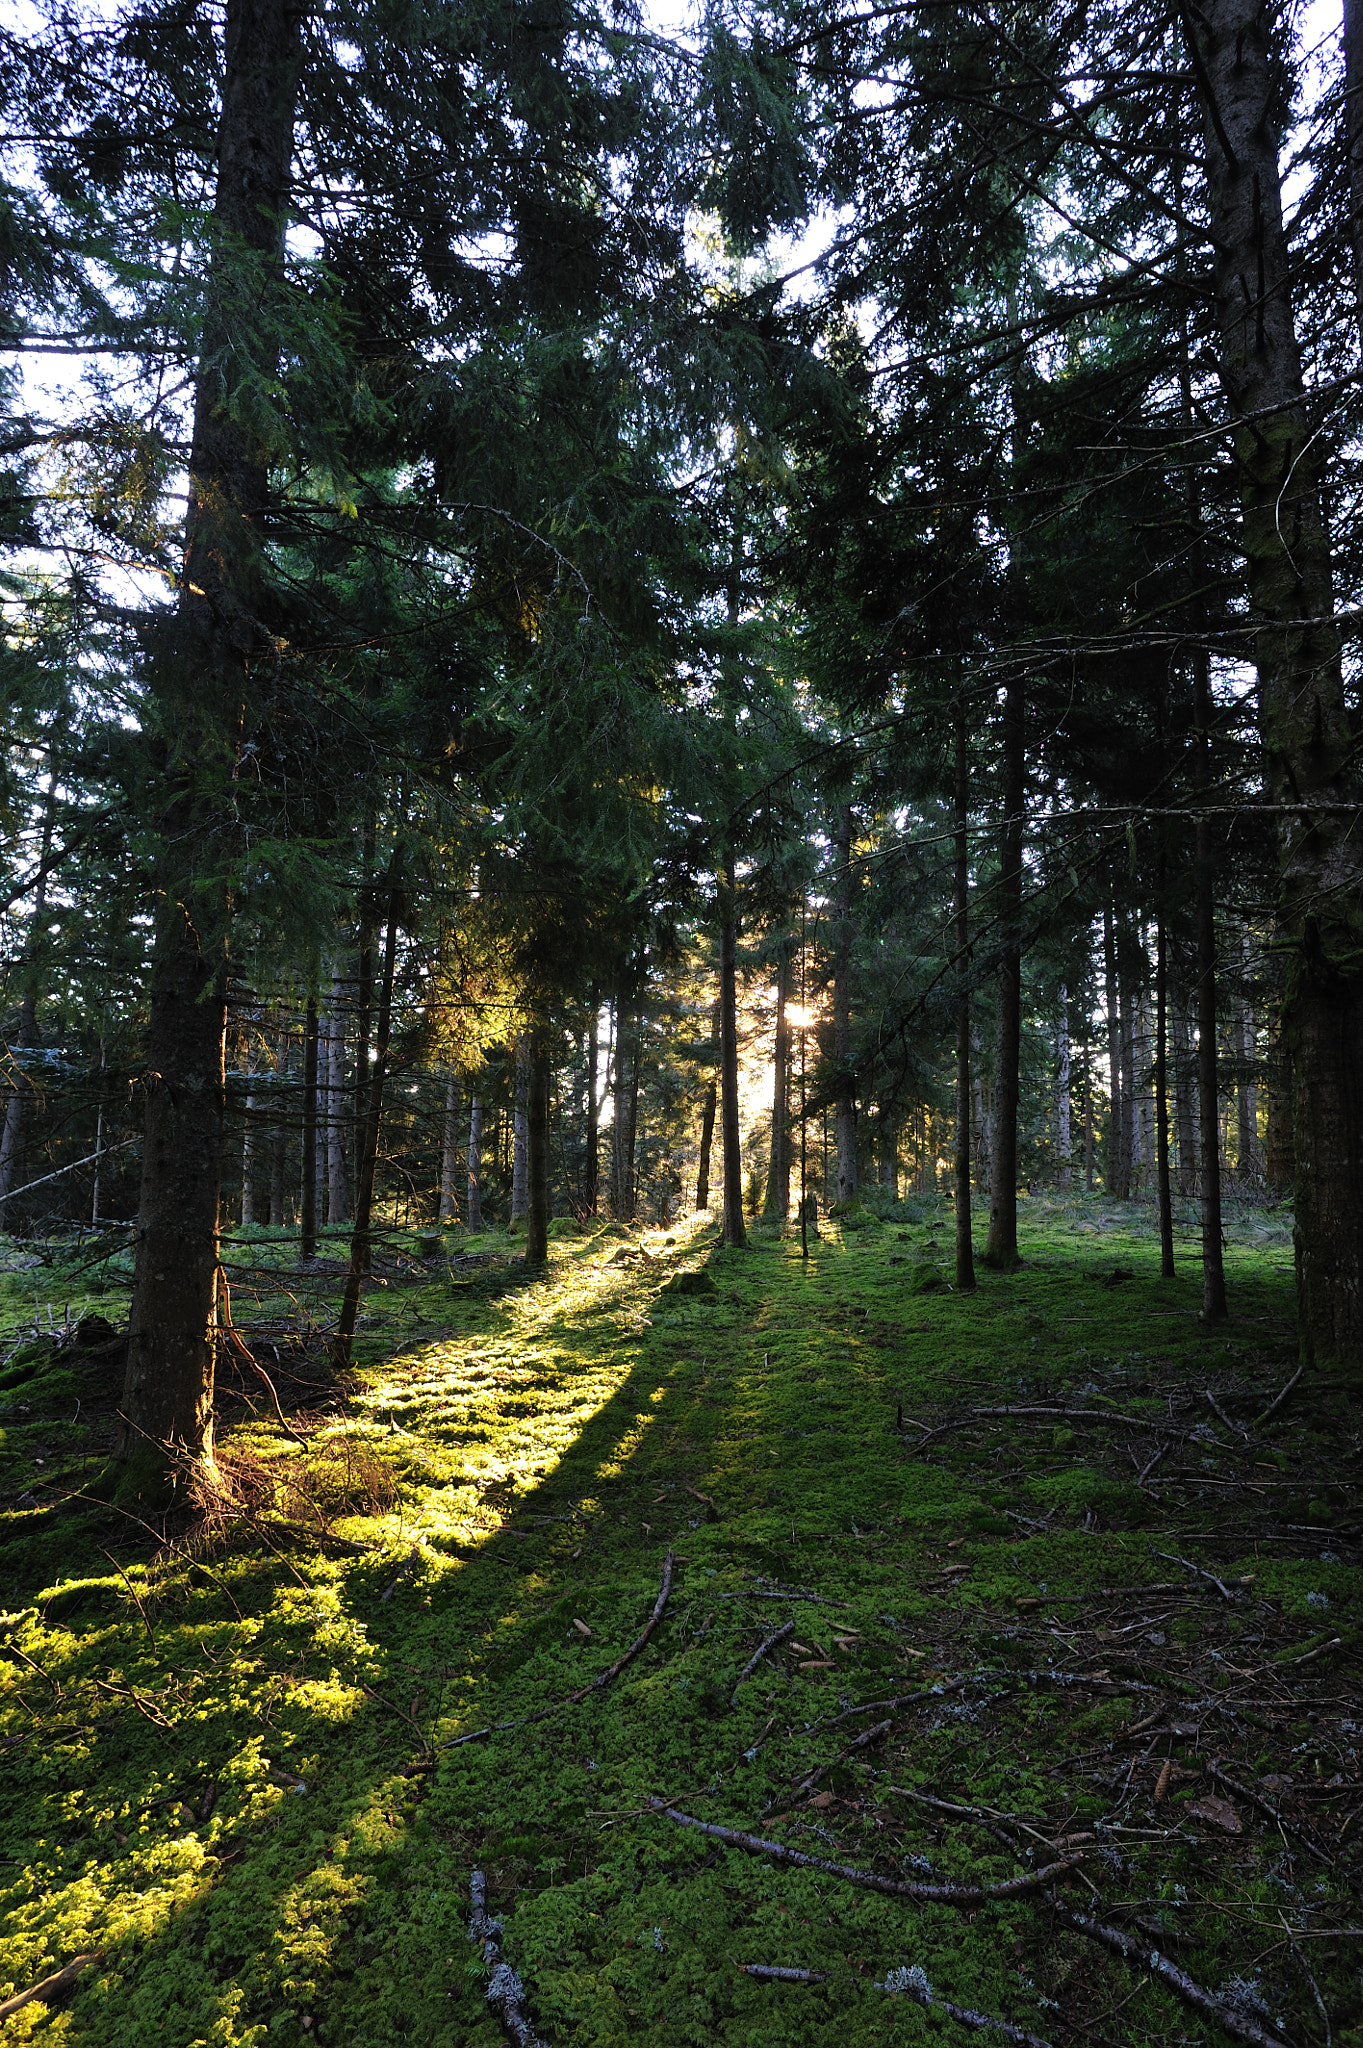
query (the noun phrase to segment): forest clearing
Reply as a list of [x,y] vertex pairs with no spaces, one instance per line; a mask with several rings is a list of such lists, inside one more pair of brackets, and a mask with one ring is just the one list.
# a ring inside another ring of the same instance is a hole
[[[235,1501],[218,1518],[121,1531],[79,1489],[110,1439],[119,1378],[97,1346],[31,1340],[5,1374],[5,1493],[24,1492],[4,1545],[6,1854],[3,1980],[21,1990],[86,1956],[79,1980],[8,2019],[9,2038],[98,2043],[495,2043],[503,2037],[469,1925],[471,1873],[481,1871],[536,2033],[552,2043],[966,2039],[943,2001],[1047,2041],[1301,2041],[1359,2026],[1358,1844],[1359,1438],[1344,1391],[1281,1394],[1296,1374],[1286,1225],[1253,1209],[1230,1233],[1234,1321],[1205,1330],[1193,1277],[1162,1281],[1150,1221],[1082,1196],[1023,1203],[1027,1268],[961,1297],[940,1281],[950,1207],[923,1201],[810,1245],[758,1226],[747,1253],[726,1252],[706,1226],[560,1237],[540,1280],[494,1234],[463,1267],[395,1238],[379,1258],[389,1283],[344,1399],[306,1340],[280,1353],[281,1419],[257,1379],[228,1370],[222,1455]],[[4,1277],[7,1316],[73,1298],[59,1266]],[[1022,1878],[1022,1896],[957,1905],[893,1896],[895,1883],[987,1888]],[[672,1813],[759,1837],[765,1854],[704,1837]],[[671,1571],[659,1625],[606,1688],[592,1688],[643,1632]],[[1157,1978],[1161,1955],[1212,2002],[1201,2011]],[[1067,1912],[1117,1930],[1125,1956],[1065,1921]],[[258,1252],[295,1294],[307,1284],[265,1239]],[[782,1865],[772,1844],[861,1873]]]

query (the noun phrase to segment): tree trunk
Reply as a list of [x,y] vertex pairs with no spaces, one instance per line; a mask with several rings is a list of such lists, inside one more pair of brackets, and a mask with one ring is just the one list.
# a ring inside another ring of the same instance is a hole
[[720,1115],[722,1140],[723,1214],[723,1243],[739,1249],[747,1245],[743,1214],[737,1021],[737,907],[732,857],[725,854],[720,877]]
[[1197,1190],[1196,1068],[1191,1026],[1176,983],[1171,978],[1170,1027],[1174,1053],[1175,1104],[1178,1139],[1178,1187],[1183,1196],[1192,1196]]
[[316,997],[309,994],[306,1007],[304,1045],[302,1142],[300,1239],[302,1258],[306,1260],[316,1257],[317,1241],[317,1178],[318,1156],[317,1137],[319,1021]]
[[1018,1132],[1021,1030],[1021,926],[1023,831],[1025,799],[1025,724],[1022,681],[1015,676],[1006,687],[1003,715],[1003,817],[1000,838],[1000,951],[997,975],[997,1061],[993,1097],[990,1208],[990,1225],[983,1261],[994,1270],[1012,1271],[1020,1264],[1017,1239]]
[[291,0],[228,0],[214,217],[204,336],[192,426],[184,567],[179,606],[154,671],[150,715],[162,780],[141,1186],[122,1422],[115,1448],[119,1494],[149,1503],[181,1491],[197,1466],[211,1471],[213,1384],[217,1312],[219,1190],[224,1109],[228,902],[221,876],[236,832],[234,781],[239,753],[262,717],[254,671],[275,674],[278,650],[261,625],[260,520],[270,504],[266,457],[221,380],[236,375],[224,300],[232,296],[243,251],[255,294],[261,272],[281,272],[301,42],[301,9]]
[[601,1103],[604,1099],[604,1085],[598,1095],[599,1029],[599,1009],[595,992],[593,992],[588,1035],[587,1066],[587,1109],[582,1196],[584,1216],[591,1217],[596,1215],[599,1195],[599,1119]]
[[531,1056],[524,1040],[518,1040],[515,1050],[513,1127],[513,1147],[510,1222],[512,1228],[525,1223],[529,1205],[528,1158],[528,1126]]
[[618,1222],[633,1224],[636,1212],[635,1164],[635,1126],[637,1087],[634,1070],[637,1052],[637,1021],[630,1008],[631,998],[623,986],[615,1004],[615,1048],[613,1084],[612,1171],[612,1212]]
[[[287,1226],[288,1136],[286,1124],[277,1123],[272,1128],[270,1156],[270,1223],[272,1228],[279,1229]],[[287,1089],[291,1050],[287,1031],[281,1031],[274,1077],[274,1101],[277,1111],[281,1109]]]
[[1356,832],[1359,773],[1344,693],[1315,436],[1303,401],[1301,366],[1290,295],[1290,257],[1282,216],[1277,134],[1280,88],[1268,41],[1269,15],[1261,0],[1208,0],[1188,16],[1203,107],[1222,379],[1231,406],[1251,609],[1262,624],[1256,642],[1259,720],[1271,800],[1280,806],[1281,927],[1288,946],[1282,1029],[1293,1075],[1299,1328],[1304,1358],[1363,1364],[1363,849]]
[[[1175,1277],[1169,1146],[1168,1078],[1167,1040],[1168,986],[1167,942],[1162,908],[1157,930],[1155,1047],[1154,1060],[1155,1127],[1157,1190],[1162,1277]],[[1160,893],[1162,902],[1164,891],[1164,863],[1161,855],[1160,872]]]
[[[1216,953],[1213,851],[1210,822],[1200,810],[1195,827],[1194,904],[1197,954],[1197,1076],[1200,1147],[1199,1176],[1202,1234],[1203,1288],[1202,1318],[1210,1323],[1224,1320],[1228,1314],[1224,1272],[1217,1055]],[[1211,700],[1209,660],[1204,649],[1196,655],[1195,714],[1197,737],[1196,773],[1198,792],[1204,795],[1210,786],[1210,738]]]
[[459,1219],[457,1192],[460,1147],[459,1139],[462,1092],[457,1072],[451,1066],[447,1076],[442,1137],[441,1174],[438,1219],[442,1225],[457,1223]]
[[1082,1047],[1083,1075],[1084,1176],[1086,1192],[1093,1193],[1095,1184],[1096,1155],[1091,1053],[1086,1031]]
[[837,1184],[836,1200],[839,1206],[855,1205],[858,1195],[856,1091],[851,1069],[852,1049],[850,988],[853,924],[851,915],[853,818],[852,806],[844,805],[839,810],[835,846],[838,872],[834,909],[833,946],[833,1056],[836,1064],[835,1133]]
[[333,969],[330,1008],[330,1028],[328,1044],[327,1107],[326,1135],[328,1180],[327,1219],[332,1226],[344,1223],[348,1216],[349,1196],[346,1166],[345,1069],[346,1063],[344,983],[338,963]]
[[712,1147],[716,1117],[718,1089],[716,1076],[712,1072],[703,1105],[697,1180],[696,1212],[701,1213],[709,1209]]
[[381,974],[374,1059],[367,1092],[366,1112],[358,1143],[354,1213],[349,1266],[337,1331],[333,1344],[333,1361],[342,1370],[349,1366],[364,1279],[372,1264],[372,1217],[391,1030],[399,903],[400,857],[395,855],[391,868],[386,936]]
[[1237,1174],[1242,1186],[1259,1178],[1262,1171],[1258,1134],[1258,1112],[1256,1023],[1250,995],[1251,957],[1250,940],[1248,932],[1242,934],[1242,988],[1238,993],[1235,1017],[1237,1072]]
[[485,1115],[485,1105],[476,1092],[471,1095],[467,1161],[467,1201],[466,1212],[467,1226],[470,1233],[481,1233],[484,1227],[481,1204],[482,1152]]
[[777,959],[775,1031],[774,1036],[774,1076],[769,1171],[764,1214],[784,1224],[789,1210],[790,1170],[789,1095],[789,1031],[787,1009],[792,962],[789,946],[783,940]]
[[1072,1070],[1067,987],[1062,983],[1059,990],[1059,1006],[1057,1022],[1057,1073],[1056,1088],[1057,1168],[1056,1183],[1059,1190],[1068,1194],[1072,1185],[1072,1108],[1071,1104]]
[[971,1206],[971,1056],[970,971],[968,943],[969,860],[968,847],[969,767],[965,704],[960,699],[955,706],[954,757],[954,876],[952,941],[956,956],[956,1120],[954,1166],[955,1192],[955,1283],[958,1293],[975,1291]]
[[[37,1012],[41,968],[38,955],[45,936],[47,877],[44,866],[50,855],[55,813],[56,771],[51,767],[45,797],[39,861],[39,876],[34,888],[33,903],[28,922],[21,965],[21,995],[18,1020],[18,1050],[35,1050],[39,1044]],[[14,1186],[22,1150],[26,1103],[34,1083],[16,1060],[0,1137],[0,1230],[4,1229],[4,1215],[10,1189]]]
[[529,1060],[526,1125],[528,1198],[525,1260],[527,1265],[542,1266],[547,1262],[550,1201],[549,1178],[550,1094],[551,1074],[548,1050],[537,1039]]
[[1363,345],[1363,0],[1343,0],[1343,35],[1346,97],[1345,108],[1345,133],[1348,164],[1349,230],[1352,257],[1356,325]]
[[1123,1089],[1122,1026],[1113,913],[1110,906],[1104,905],[1104,965],[1109,1075],[1109,1104],[1105,1180],[1107,1195],[1113,1199],[1126,1199],[1129,1195],[1129,1168],[1125,1146],[1126,1106]]
[[[247,1092],[242,1132],[240,1222],[243,1229],[252,1227],[255,1221],[254,1196],[255,1117],[257,1104],[254,1092]],[[255,1041],[253,1037],[247,1048],[245,1070],[248,1078],[253,1077],[256,1069]]]

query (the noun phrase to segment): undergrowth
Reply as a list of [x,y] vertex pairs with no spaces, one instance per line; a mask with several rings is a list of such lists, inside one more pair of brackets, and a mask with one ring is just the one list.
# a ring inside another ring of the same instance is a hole
[[[1055,2043],[1225,2042],[1248,2028],[1297,2043],[1363,2042],[1356,1819],[1361,1812],[1357,1464],[1362,1424],[1347,1387],[1307,1376],[1263,1419],[1295,1370],[1288,1227],[1250,1210],[1231,1228],[1229,1325],[1201,1327],[1195,1265],[1164,1283],[1145,1211],[1084,1197],[1024,1202],[1025,1267],[959,1298],[944,1285],[951,1211],[927,1199],[800,1244],[759,1227],[746,1254],[721,1252],[706,1229],[555,1237],[547,1276],[528,1276],[507,1239],[391,1240],[380,1260],[356,1373],[335,1386],[320,1341],[340,1285],[334,1248],[307,1272],[262,1232],[233,1248],[239,1350],[222,1375],[221,1490],[199,1515],[151,1528],[85,1497],[117,1407],[126,1276],[116,1259],[13,1249],[0,1296],[4,1650],[0,2003],[85,1956],[80,1973],[7,2019],[7,2039],[125,2048],[489,2047],[503,2037],[468,1924],[470,1872],[481,1868],[539,2031],[557,2048],[965,2040],[948,2000]],[[735,1829],[896,1884],[992,1886],[1065,1864],[1040,1890],[965,1906],[913,1901],[720,1841],[670,1815]],[[607,1686],[591,1687],[643,1630],[672,1552],[673,1584],[658,1630]],[[1171,1958],[1218,2006],[1201,2014],[1162,1982],[1153,1957]],[[1125,1935],[1128,1959],[1072,1924],[1078,1914]],[[808,1973],[806,1982],[751,1976],[752,1964]]]

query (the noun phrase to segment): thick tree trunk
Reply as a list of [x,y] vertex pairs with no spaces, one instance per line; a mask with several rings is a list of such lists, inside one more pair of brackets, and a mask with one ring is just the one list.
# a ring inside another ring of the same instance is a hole
[[971,1045],[969,937],[968,928],[969,880],[968,822],[969,802],[969,763],[965,705],[959,700],[955,708],[954,755],[954,876],[952,941],[956,956],[956,1119],[954,1165],[955,1205],[955,1284],[958,1292],[974,1292],[975,1284],[971,1208]]
[[466,1219],[470,1233],[480,1233],[484,1228],[481,1203],[482,1193],[482,1154],[485,1113],[485,1105],[476,1092],[471,1095],[467,1161],[467,1176]]
[[[1224,1270],[1217,1052],[1217,1007],[1214,866],[1210,821],[1199,811],[1195,829],[1194,906],[1197,958],[1196,1018],[1198,1035],[1197,1072],[1199,1143],[1199,1187],[1202,1233],[1203,1293],[1202,1317],[1207,1322],[1223,1321],[1228,1314]],[[1195,675],[1196,775],[1198,793],[1205,794],[1210,784],[1210,729],[1212,710],[1209,663],[1205,651],[1198,650]]]
[[327,1201],[327,1220],[330,1225],[343,1224],[348,1218],[349,1200],[345,1140],[345,1069],[346,1063],[344,983],[338,963],[333,969],[329,1015],[327,1088],[326,1149],[328,1186]]
[[1072,1069],[1067,986],[1060,984],[1057,1023],[1056,1132],[1057,1169],[1056,1183],[1059,1190],[1068,1193],[1072,1185]]
[[1178,1185],[1180,1194],[1186,1197],[1195,1194],[1197,1187],[1196,1083],[1196,1065],[1191,1027],[1183,998],[1175,981],[1171,987],[1170,1008],[1170,1026],[1174,1055],[1173,1063],[1178,1144]]
[[1084,1139],[1084,1172],[1086,1193],[1094,1193],[1096,1164],[1095,1126],[1092,1081],[1092,1063],[1086,1034],[1082,1046],[1083,1074],[1083,1093],[1082,1104]]
[[549,1145],[550,1133],[550,1061],[548,1052],[537,1039],[529,1061],[526,1128],[528,1197],[525,1260],[528,1265],[541,1266],[547,1262],[550,1203]]
[[837,1205],[855,1204],[858,1196],[856,1090],[851,1070],[852,1048],[850,987],[853,923],[851,914],[853,819],[852,806],[844,805],[839,810],[835,843],[837,871],[833,934],[833,1056],[837,1068],[835,1110],[835,1138],[837,1169]]
[[763,1214],[784,1223],[789,1211],[790,1170],[789,1093],[789,1031],[787,1009],[792,962],[789,946],[783,942],[777,957],[773,1100],[769,1170]]
[[582,1207],[586,1217],[596,1216],[599,1196],[599,1119],[601,1103],[604,1099],[604,1085],[598,1094],[599,1030],[599,1011],[594,991],[588,1033],[587,1064],[587,1108],[582,1195]]
[[[243,1229],[252,1227],[255,1221],[254,1178],[255,1156],[255,1118],[257,1102],[254,1092],[248,1092],[245,1101],[241,1154],[240,1222]],[[254,1036],[247,1047],[245,1069],[248,1079],[254,1076],[257,1067]]]
[[983,1261],[994,1270],[1012,1271],[1020,1264],[1017,1239],[1018,1130],[1021,1032],[1021,927],[1023,832],[1025,797],[1025,725],[1022,681],[1015,677],[1007,686],[1003,711],[1003,817],[1000,838],[1000,950],[997,974],[997,1060],[993,1099],[990,1207],[990,1225]]
[[1363,0],[1343,0],[1343,36],[1346,96],[1345,109],[1345,133],[1348,164],[1349,220],[1350,242],[1353,264],[1355,318],[1363,344]]
[[300,1239],[301,1255],[304,1260],[315,1258],[317,1246],[318,1088],[319,1018],[315,995],[309,995],[306,1005],[304,1043]]
[[[279,1123],[272,1128],[270,1152],[270,1226],[276,1230],[287,1225],[288,1137],[286,1125]],[[276,1110],[280,1109],[286,1093],[290,1062],[290,1045],[287,1031],[281,1031],[275,1070],[275,1084],[273,1095]]]
[[1206,167],[1223,380],[1232,413],[1250,598],[1261,625],[1256,646],[1260,730],[1271,798],[1280,808],[1281,922],[1289,946],[1282,1031],[1293,1074],[1299,1327],[1304,1357],[1363,1365],[1363,848],[1356,829],[1360,771],[1345,701],[1315,437],[1303,398],[1277,152],[1280,87],[1268,41],[1271,16],[1260,0],[1205,0],[1188,18],[1205,116]]
[[[1157,927],[1155,1047],[1154,1054],[1155,1131],[1157,1191],[1162,1277],[1175,1277],[1170,1166],[1168,1088],[1168,970],[1166,933],[1162,912]],[[1160,882],[1161,899],[1164,892],[1164,869],[1161,857]]]
[[[39,859],[39,872],[27,927],[20,972],[21,988],[18,1022],[18,1041],[13,1051],[36,1050],[39,1043],[37,1009],[41,998],[39,953],[46,936],[47,875],[44,866],[50,855],[55,817],[56,771],[51,767],[45,797]],[[10,1190],[15,1185],[22,1151],[25,1113],[33,1082],[16,1060],[0,1135],[0,1231],[4,1228],[4,1214]]]
[[1123,1038],[1113,913],[1106,904],[1103,912],[1106,1021],[1109,1074],[1109,1103],[1105,1178],[1106,1190],[1111,1199],[1126,1199],[1129,1195],[1129,1166],[1126,1147],[1126,1103],[1123,1088]]
[[613,1081],[612,1174],[612,1211],[616,1221],[633,1225],[636,1213],[635,1160],[635,1122],[637,1110],[637,1083],[635,1073],[637,1046],[637,1021],[630,1006],[633,997],[623,987],[615,1005],[615,1048]]
[[442,1137],[441,1174],[438,1219],[441,1224],[457,1223],[459,1219],[457,1194],[460,1162],[460,1126],[462,1102],[462,1090],[457,1072],[451,1066],[447,1076]]
[[720,878],[720,1115],[722,1138],[723,1213],[723,1243],[741,1249],[747,1244],[743,1213],[737,1017],[737,907],[732,856],[725,855]]
[[1248,932],[1242,934],[1241,957],[1243,979],[1236,1006],[1237,1112],[1237,1176],[1242,1185],[1257,1180],[1262,1172],[1258,1131],[1258,1111],[1256,1022],[1250,995],[1251,959],[1250,940]]
[[399,905],[400,862],[395,858],[390,877],[387,927],[380,984],[374,1059],[367,1092],[366,1114],[359,1134],[354,1212],[349,1267],[337,1331],[333,1343],[333,1360],[340,1369],[349,1366],[364,1279],[372,1264],[372,1220],[374,1192],[381,1137],[384,1097],[391,1032]]
[[510,1220],[512,1228],[525,1223],[529,1205],[528,1156],[528,1127],[531,1056],[525,1041],[518,1041],[515,1052],[513,1125],[513,1151]]
[[270,502],[265,456],[229,389],[237,359],[224,306],[245,268],[253,298],[282,263],[301,43],[301,7],[293,0],[228,0],[214,218],[219,237],[211,262],[202,352],[190,449],[185,561],[179,609],[154,672],[151,711],[163,773],[140,1205],[122,1422],[115,1450],[119,1493],[149,1503],[179,1490],[197,1465],[210,1471],[218,1264],[217,1241],[225,1078],[226,948],[231,908],[220,881],[236,829],[234,779],[239,753],[261,716],[253,670],[274,674],[278,651],[261,624],[260,521]]
[[699,1152],[696,1201],[696,1213],[709,1210],[713,1136],[715,1127],[718,1091],[717,1078],[712,1072],[703,1105]]

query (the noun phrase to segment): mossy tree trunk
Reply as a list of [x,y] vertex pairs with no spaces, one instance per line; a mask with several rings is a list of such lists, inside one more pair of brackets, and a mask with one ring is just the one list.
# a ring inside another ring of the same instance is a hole
[[186,548],[179,606],[152,666],[151,708],[162,782],[142,1168],[127,1369],[115,1463],[119,1494],[146,1502],[165,1499],[212,1462],[212,1413],[218,1295],[218,1215],[225,1100],[226,950],[230,906],[224,881],[236,835],[235,773],[241,750],[262,716],[256,676],[274,672],[277,648],[262,624],[261,523],[270,502],[266,457],[231,398],[258,366],[244,359],[238,298],[256,302],[263,286],[281,273],[300,57],[302,9],[290,0],[228,0],[211,260],[190,451]]
[[1305,1357],[1363,1365],[1363,847],[1358,834],[1359,765],[1345,700],[1315,433],[1305,404],[1291,293],[1291,264],[1282,213],[1277,131],[1280,90],[1270,45],[1271,13],[1260,0],[1206,0],[1187,16],[1205,122],[1205,155],[1222,380],[1230,401],[1250,599],[1261,626],[1256,642],[1259,724],[1270,796],[1279,809],[1281,924],[1288,948],[1281,1029],[1293,1076],[1299,1330]]
[[989,1230],[983,1261],[994,1270],[1013,1271],[1020,1263],[1017,1239],[1017,1194],[1021,1029],[1021,948],[1023,821],[1025,794],[1025,725],[1022,681],[1015,676],[1006,687],[1003,714],[1003,816],[1000,837],[1000,947],[997,974],[997,1057],[994,1087]]

